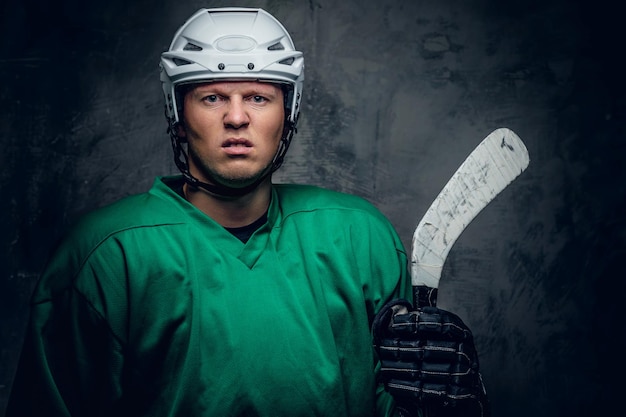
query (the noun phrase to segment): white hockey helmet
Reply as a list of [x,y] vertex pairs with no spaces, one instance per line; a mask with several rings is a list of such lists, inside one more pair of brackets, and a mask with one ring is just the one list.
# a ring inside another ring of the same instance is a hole
[[278,20],[262,9],[248,8],[214,8],[199,10],[184,23],[176,33],[168,51],[162,54],[160,63],[161,79],[166,106],[166,115],[171,127],[180,121],[180,99],[177,95],[177,87],[186,84],[227,79],[265,81],[287,85],[285,101],[286,111],[286,121],[295,128],[299,113],[304,73],[304,61],[302,52],[297,51],[288,32]]

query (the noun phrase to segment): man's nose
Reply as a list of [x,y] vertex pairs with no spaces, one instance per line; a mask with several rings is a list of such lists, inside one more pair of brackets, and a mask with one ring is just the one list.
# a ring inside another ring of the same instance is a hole
[[224,124],[229,127],[238,128],[245,126],[249,123],[249,118],[246,107],[243,98],[237,97],[229,99],[227,110],[224,116]]

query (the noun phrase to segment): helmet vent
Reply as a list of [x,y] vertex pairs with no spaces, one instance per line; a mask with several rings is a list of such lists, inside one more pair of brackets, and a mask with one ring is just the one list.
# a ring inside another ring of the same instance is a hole
[[267,49],[271,51],[282,50],[284,50],[285,49],[283,45],[279,42],[269,46]]
[[281,61],[279,61],[280,64],[287,65],[292,65],[295,60],[294,56],[289,58],[285,59]]
[[173,62],[178,66],[180,66],[192,64],[192,62],[183,59],[177,58],[172,58]]
[[190,51],[202,51],[203,49],[203,48],[199,46],[192,43],[187,43],[183,49],[183,50]]

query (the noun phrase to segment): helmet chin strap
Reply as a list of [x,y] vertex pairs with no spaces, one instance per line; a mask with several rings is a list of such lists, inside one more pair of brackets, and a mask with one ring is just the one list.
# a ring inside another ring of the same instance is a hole
[[168,129],[174,153],[174,160],[184,179],[190,186],[203,189],[212,194],[224,197],[239,197],[248,194],[257,188],[264,180],[281,166],[292,138],[296,130],[294,121],[286,120],[282,136],[276,153],[271,163],[262,175],[252,183],[243,187],[230,187],[220,184],[216,180],[212,183],[208,183],[201,181],[192,175],[189,168],[189,157],[182,146],[183,140],[177,135],[176,123],[170,123]]

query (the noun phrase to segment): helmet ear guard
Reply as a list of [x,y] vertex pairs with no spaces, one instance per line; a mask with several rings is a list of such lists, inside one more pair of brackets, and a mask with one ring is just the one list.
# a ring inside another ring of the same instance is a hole
[[271,172],[276,171],[282,164],[287,151],[291,143],[294,134],[297,133],[297,127],[296,127],[299,116],[299,112],[294,114],[295,120],[292,121],[286,118],[282,136],[277,152],[272,163],[272,168]]

